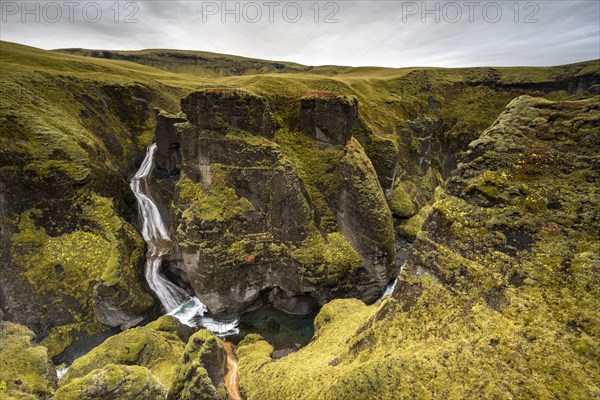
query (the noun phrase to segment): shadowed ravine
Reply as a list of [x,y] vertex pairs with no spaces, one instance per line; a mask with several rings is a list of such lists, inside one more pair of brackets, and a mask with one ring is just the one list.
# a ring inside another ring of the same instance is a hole
[[[143,222],[142,235],[148,247],[145,269],[145,274],[147,282],[162,304],[165,310],[187,324],[195,325],[187,314],[203,315],[207,308],[196,297],[190,300],[190,296],[182,289],[178,287],[164,277],[160,272],[162,257],[172,248],[172,242],[156,205],[151,196],[148,184],[148,179],[152,172],[157,148],[157,144],[152,144],[147,149],[146,156],[130,184],[132,190],[136,197]],[[232,343],[226,341],[225,346],[227,353],[227,373],[225,377],[225,382],[230,400],[241,400],[242,398],[239,390],[237,372],[237,360],[233,352]],[[203,325],[215,332],[222,333],[235,331],[237,322],[223,324],[206,318]]]

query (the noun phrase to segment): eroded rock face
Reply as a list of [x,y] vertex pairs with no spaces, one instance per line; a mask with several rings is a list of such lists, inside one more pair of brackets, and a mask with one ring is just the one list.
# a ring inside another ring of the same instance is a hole
[[[282,148],[277,142],[291,140],[296,133],[285,132],[286,138],[269,140],[270,132],[247,125],[251,131],[241,130],[231,124],[216,124],[207,113],[231,115],[229,107],[237,110],[236,121],[244,121],[252,117],[239,111],[254,112],[251,108],[242,109],[239,104],[262,104],[262,110],[270,109],[264,99],[255,100],[253,95],[230,93],[217,96],[214,92],[197,92],[182,101],[182,110],[193,119],[177,125],[181,155],[181,174],[175,186],[171,219],[173,232],[178,247],[173,260],[185,273],[198,298],[215,314],[234,314],[269,303],[288,313],[305,314],[337,296],[357,297],[371,302],[383,291],[392,274],[394,254],[392,220],[374,169],[359,143],[353,140],[346,146],[321,144],[306,138],[306,146],[314,146],[316,154],[335,154],[325,171],[327,188],[318,183],[311,186],[299,178],[294,148]],[[345,124],[351,127],[355,117],[346,117]],[[215,98],[220,100],[211,107],[206,106]],[[327,120],[326,116],[318,114],[317,120]],[[198,126],[194,121],[205,121]]]
[[469,146],[469,150],[443,188],[436,190],[435,200],[414,243],[394,293],[379,306],[366,307],[355,300],[338,299],[323,307],[315,320],[315,340],[308,346],[278,362],[272,359],[273,347],[251,334],[238,346],[240,385],[249,398],[285,397],[346,399],[363,398],[579,398],[596,398],[600,392],[596,345],[600,336],[597,311],[600,306],[600,222],[598,218],[600,171],[600,97],[570,102],[553,102],[538,98],[520,97],[512,101],[497,121]]
[[303,132],[310,137],[325,143],[346,145],[352,136],[352,129],[358,118],[358,100],[354,97],[335,96],[337,97],[306,97],[301,99],[300,112],[300,119]]
[[157,146],[157,150],[155,168],[159,175],[172,175],[179,172],[181,157],[179,149],[179,141],[175,124],[187,121],[182,115],[172,115],[160,109],[155,110],[156,116],[156,133],[155,138]]
[[189,121],[196,126],[205,129],[216,131],[227,129],[238,129],[267,137],[272,137],[277,127],[274,117],[266,101],[262,98],[243,91],[236,92],[219,90],[207,90],[193,93],[182,100],[182,108],[186,114]]

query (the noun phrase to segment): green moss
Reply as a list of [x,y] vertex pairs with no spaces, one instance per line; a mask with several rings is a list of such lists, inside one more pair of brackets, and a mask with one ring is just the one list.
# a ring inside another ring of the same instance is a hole
[[248,212],[254,209],[252,205],[247,199],[237,196],[234,189],[221,183],[218,171],[214,171],[213,182],[208,189],[202,183],[195,183],[183,175],[176,185],[179,192],[179,199],[184,204],[188,204],[187,208],[183,211],[182,216],[188,223],[192,223],[194,219],[210,221],[221,222],[244,215]]
[[[92,295],[100,284],[115,291],[115,297],[120,297],[112,306],[123,308],[134,313],[141,313],[153,304],[153,299],[142,286],[140,266],[143,260],[144,245],[140,236],[133,227],[116,214],[112,200],[91,193],[74,199],[74,207],[78,212],[70,218],[79,218],[80,225],[74,230],[55,236],[49,235],[44,228],[36,226],[45,214],[40,210],[32,209],[22,213],[18,224],[19,230],[13,236],[12,260],[21,266],[22,275],[39,295],[52,294],[56,297],[52,307],[66,307],[72,318],[73,325],[63,328],[69,331],[75,328],[79,331],[95,333],[102,329],[95,320]],[[52,354],[63,350],[69,343],[68,335],[57,332],[64,331],[60,329],[53,332],[48,341]],[[77,308],[71,305],[72,299],[78,303]],[[89,323],[89,328],[83,327]],[[124,297],[121,292],[127,293]]]
[[312,280],[318,282],[325,280],[337,281],[340,285],[353,275],[362,265],[362,261],[360,256],[347,239],[339,232],[329,233],[325,239],[317,232],[313,232],[298,248],[292,251],[291,256],[303,266],[303,273],[308,280]]
[[99,369],[95,369],[85,376],[80,378],[75,379],[63,385],[62,383],[54,398],[67,400],[92,399],[98,399],[109,398],[117,400],[135,399],[139,400],[148,399],[165,399],[167,391],[163,384],[153,375],[149,369],[138,366],[130,366],[109,364]]
[[15,251],[30,249],[24,256],[18,255],[15,256],[23,260],[24,275],[32,286],[36,287],[41,293],[58,292],[74,297],[84,304],[87,299],[87,295],[93,286],[100,278],[104,269],[108,266],[112,247],[109,241],[97,234],[80,230],[57,237],[49,237],[43,228],[36,228],[32,218],[32,212],[26,212],[21,215],[20,230],[12,239],[15,246]]
[[429,207],[425,207],[420,210],[418,214],[411,217],[405,220],[396,221],[395,231],[400,237],[405,238],[411,241],[414,241],[424,222],[425,221],[430,208]]
[[55,383],[53,378],[54,370],[45,347],[39,346],[34,343],[35,334],[24,326],[2,321],[0,325],[0,381],[3,387],[0,391],[0,397],[27,399],[50,395],[54,392]]
[[168,399],[172,400],[193,398],[210,400],[226,398],[223,379],[226,371],[227,355],[222,341],[207,330],[200,330],[191,336],[185,348],[185,352],[177,371],[177,376],[169,392]]
[[331,209],[331,203],[338,188],[338,184],[335,172],[336,167],[343,155],[343,149],[339,146],[323,145],[299,132],[294,132],[282,129],[277,132],[275,139],[280,146],[285,158],[291,162],[294,171],[302,181],[315,207],[321,218],[321,231],[328,232],[337,230],[336,218]]
[[418,210],[411,198],[405,187],[407,185],[403,183],[399,183],[394,189],[391,197],[388,203],[391,210],[393,214],[401,218],[409,218],[417,214]]
[[[324,389],[341,377],[348,370],[340,368],[338,357],[346,345],[346,341],[374,311],[375,307],[367,307],[360,301],[351,299],[349,300],[336,300],[324,306],[315,320],[316,333],[318,340],[312,342],[300,351],[275,361],[271,358],[273,347],[259,337],[247,337],[242,341],[237,349],[239,364],[240,385],[249,398],[317,398],[322,396]],[[278,380],[284,380],[286,384],[278,385]]]
[[94,370],[110,364],[137,365],[147,367],[158,380],[167,388],[171,385],[175,377],[178,362],[183,353],[184,344],[175,332],[160,330],[162,331],[153,330],[156,324],[145,327],[133,328],[111,337],[84,356],[77,359],[72,365],[66,375],[62,378],[61,382],[69,383],[75,379],[83,377]]

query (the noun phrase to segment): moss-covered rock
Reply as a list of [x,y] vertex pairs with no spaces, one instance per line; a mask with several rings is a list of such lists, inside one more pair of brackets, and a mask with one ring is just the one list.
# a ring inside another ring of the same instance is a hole
[[152,140],[154,121],[152,106],[169,107],[172,92],[155,81],[133,76],[125,69],[99,65],[71,56],[65,57],[24,46],[2,42],[2,53],[0,85],[4,88],[0,110],[0,191],[1,212],[0,259],[1,306],[7,319],[27,325],[42,339],[47,337],[51,356],[57,355],[72,342],[107,329],[103,324],[116,326],[134,323],[153,305],[153,298],[144,287],[141,272],[145,246],[135,228],[135,200],[126,181],[134,170],[143,150]]
[[129,329],[111,337],[85,355],[75,361],[61,380],[61,387],[79,378],[83,378],[94,370],[102,368],[109,364],[136,365],[148,368],[158,381],[168,389],[175,378],[178,363],[183,354],[184,343],[178,335],[181,331],[179,324],[173,317],[166,316],[146,326]]
[[168,399],[176,400],[181,399],[193,399],[222,400],[227,398],[224,379],[227,366],[227,354],[222,341],[207,330],[200,330],[191,336],[185,348],[182,360],[178,367],[176,377],[168,395]]
[[166,399],[167,390],[163,384],[154,376],[148,368],[135,365],[120,365],[108,364],[92,371],[83,377],[74,379],[60,387],[56,392],[53,398],[55,400],[99,400],[104,399],[125,400],[132,399],[139,400],[156,399]]
[[53,392],[56,387],[56,372],[51,362],[46,348],[38,345],[34,342],[35,334],[24,326],[0,320],[0,398],[7,399],[37,399],[48,398]]
[[[174,190],[174,234],[181,252],[182,266],[199,298],[213,313],[236,313],[267,302],[288,313],[305,314],[337,296],[354,296],[371,302],[383,291],[391,275],[394,253],[391,217],[371,163],[358,143],[354,142],[346,149],[338,145],[323,144],[300,133],[282,129],[276,133],[274,142],[228,125],[208,126],[191,121],[179,125],[182,172]],[[237,108],[236,96],[224,98],[214,105],[215,109]],[[213,92],[200,92],[190,97],[197,103],[209,103]],[[354,119],[350,118],[347,127],[350,133]],[[356,108],[356,99],[345,100]],[[181,108],[191,107],[184,98]],[[359,234],[352,233],[356,226],[360,230]]]
[[[55,229],[51,210],[33,209],[26,211],[19,216],[18,230],[12,237],[11,259],[20,269],[20,274],[12,279],[24,281],[37,297],[51,296],[54,300],[41,306],[48,314],[46,318],[56,315],[50,326],[63,325],[63,330],[69,325],[74,328],[77,323],[80,330],[87,329],[89,335],[102,329],[95,321],[111,326],[125,325],[141,320],[140,316],[155,303],[143,286],[141,268],[144,256],[144,243],[133,227],[116,214],[113,202],[92,192],[73,199],[71,219],[73,223],[72,230],[58,235]],[[53,356],[63,351],[64,345],[50,349]],[[42,323],[45,319],[39,318],[36,325]],[[51,336],[56,336],[57,332],[51,332]],[[13,309],[7,308],[12,315]],[[51,228],[45,229],[47,223]]]
[[281,360],[271,361],[264,341],[252,341],[238,350],[240,381],[248,398],[311,398],[334,399],[489,398],[571,398],[592,399],[599,396],[600,363],[595,344],[599,338],[597,309],[600,305],[598,265],[600,228],[594,212],[598,207],[598,151],[600,144],[600,98],[574,102],[555,102],[525,97],[514,100],[495,124],[470,146],[470,151],[449,179],[445,189],[439,189],[403,270],[403,274],[393,294],[378,307],[357,308],[334,313],[325,306],[316,320],[317,338],[305,348]]
[[390,280],[394,267],[395,251],[393,225],[392,217],[383,192],[371,162],[365,153],[362,147],[356,140],[352,140],[345,148],[345,153],[339,164],[337,173],[340,187],[337,202],[337,221],[341,231],[362,258],[362,267],[366,277],[357,280],[363,294],[359,298],[369,301],[373,301],[381,294],[381,290]]
[[398,237],[402,238],[409,241],[409,242],[413,242],[416,238],[418,233],[421,229],[428,213],[430,209],[428,205],[419,210],[418,214],[414,215],[411,217],[404,219],[396,219],[394,229]]

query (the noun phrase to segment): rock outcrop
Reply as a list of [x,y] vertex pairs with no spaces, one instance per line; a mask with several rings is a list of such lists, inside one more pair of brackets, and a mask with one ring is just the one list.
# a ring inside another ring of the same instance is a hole
[[303,133],[317,140],[325,143],[346,145],[352,137],[352,130],[358,119],[358,101],[355,97],[333,96],[313,96],[302,98],[300,104],[300,121]]
[[120,365],[108,364],[92,371],[83,377],[75,379],[65,385],[61,386],[52,399],[57,400],[102,400],[106,399],[117,400],[154,400],[165,399],[167,390],[164,386],[151,372],[148,368],[135,365]]
[[228,398],[224,381],[227,365],[227,355],[222,341],[209,331],[205,330],[200,330],[190,337],[184,352],[182,362],[178,367],[175,380],[169,391],[167,399],[172,400],[186,399],[223,400]]
[[54,391],[57,381],[56,372],[51,362],[46,348],[35,343],[36,334],[24,326],[0,320],[0,397],[10,400],[15,399],[35,399],[48,398]]
[[[61,388],[87,376],[86,380],[92,380],[88,375],[95,375],[97,370],[104,368],[109,365],[135,365],[147,368],[161,385],[168,390],[174,379],[185,344],[184,340],[189,335],[186,330],[174,317],[164,316],[146,326],[129,329],[111,337],[85,355],[77,359],[62,378],[60,382]],[[141,371],[134,371],[136,377]],[[119,374],[127,372],[115,371]],[[123,380],[131,379],[123,377]]]
[[600,369],[595,348],[600,336],[597,311],[600,306],[600,222],[598,218],[600,171],[600,97],[570,102],[554,102],[525,96],[513,100],[499,119],[474,142],[444,186],[436,191],[434,202],[415,241],[393,295],[379,306],[366,307],[354,300],[337,300],[323,307],[315,321],[316,339],[307,347],[276,362],[271,358],[272,346],[259,338],[241,342],[238,349],[240,384],[250,398],[311,398],[333,399],[364,398],[571,398],[592,399],[600,396]]
[[191,124],[202,129],[219,132],[223,132],[229,129],[245,131],[257,135],[272,138],[277,127],[277,123],[273,114],[264,98],[242,91],[216,90],[207,90],[199,92],[195,92],[182,99],[181,106]]
[[[347,113],[336,115],[338,133],[346,135],[347,145],[321,145],[299,133],[280,131],[274,136],[274,118],[265,99],[249,93],[232,92],[220,93],[212,90],[192,93],[182,101],[182,110],[188,117],[188,122],[177,124],[179,140],[181,155],[181,173],[174,192],[174,212],[171,216],[173,232],[181,259],[179,264],[199,298],[215,314],[234,314],[269,303],[288,313],[305,314],[337,296],[352,296],[372,301],[380,295],[391,277],[394,255],[392,220],[372,165],[358,142],[349,139],[356,115],[356,100],[343,104],[354,107]],[[298,162],[296,151],[310,151],[321,165],[328,165],[320,176],[309,177],[315,184],[300,179],[305,158]],[[316,113],[316,121],[325,121],[333,116]],[[341,107],[335,99],[334,111]]]

